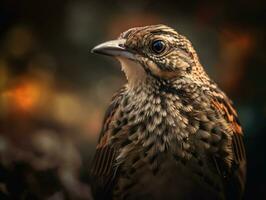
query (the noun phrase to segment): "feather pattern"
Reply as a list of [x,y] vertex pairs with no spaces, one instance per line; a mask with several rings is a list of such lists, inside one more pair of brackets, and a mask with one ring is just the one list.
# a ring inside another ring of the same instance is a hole
[[114,119],[115,114],[119,108],[119,106],[124,91],[124,87],[115,94],[105,114],[104,120],[101,133],[99,138],[98,143],[90,171],[90,174],[93,182],[94,194],[97,199],[110,199],[111,192],[113,184],[115,180],[116,169],[115,164],[115,159],[117,155],[117,151],[115,147],[109,144],[110,140],[110,134],[109,125]]
[[222,175],[224,178],[225,186],[227,189],[227,193],[228,199],[238,199],[242,198],[242,193],[240,192],[244,190],[245,177],[246,169],[246,157],[243,139],[243,132],[236,112],[232,105],[231,101],[220,91],[220,96],[215,96],[212,100],[212,104],[216,111],[224,116],[232,131],[231,136],[231,144],[233,156],[232,163],[230,163],[231,168],[226,168],[229,166],[222,163],[226,161],[224,161],[219,157],[214,157],[216,164],[219,163],[217,167],[217,171],[223,171]]
[[[197,55],[189,40],[172,29],[164,25],[149,26],[133,28],[121,34],[118,41],[123,43],[109,48],[115,41],[104,43],[108,45],[105,54],[110,55],[118,56],[128,80],[128,84],[115,95],[106,113],[91,172],[93,179],[93,189],[96,199],[139,199],[143,200],[150,199],[157,200],[164,199],[241,199],[244,190],[246,158],[243,140],[243,132],[236,112],[229,99],[208,76],[200,63]],[[155,49],[153,44],[159,44]],[[160,51],[153,51],[161,47]]]

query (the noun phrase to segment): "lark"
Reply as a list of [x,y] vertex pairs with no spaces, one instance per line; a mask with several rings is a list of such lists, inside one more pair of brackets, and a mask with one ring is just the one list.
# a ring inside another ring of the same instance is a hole
[[93,194],[96,200],[103,199],[122,200],[151,200],[172,199],[176,200],[205,199],[242,199],[244,190],[246,167],[246,159],[243,141],[243,132],[236,112],[230,100],[226,95],[206,73],[190,41],[170,27],[163,25],[153,25],[149,26],[132,28],[122,33],[117,39],[103,43],[93,48],[91,52],[112,56],[120,62],[128,82],[114,95],[106,112],[91,170],[92,188]]

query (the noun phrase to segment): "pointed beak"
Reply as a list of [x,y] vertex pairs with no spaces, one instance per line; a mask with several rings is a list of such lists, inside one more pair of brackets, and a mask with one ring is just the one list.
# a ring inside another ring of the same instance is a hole
[[113,40],[102,43],[94,47],[91,51],[93,53],[101,54],[109,56],[120,57],[124,57],[129,59],[133,59],[134,61],[134,54],[130,52],[126,49],[124,45],[126,40],[124,39],[116,39],[118,40]]

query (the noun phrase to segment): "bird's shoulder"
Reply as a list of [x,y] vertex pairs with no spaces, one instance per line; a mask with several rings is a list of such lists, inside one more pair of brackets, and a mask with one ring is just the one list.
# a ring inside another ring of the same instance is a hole
[[[97,146],[98,148],[100,144],[104,138],[105,137],[106,137],[109,126],[112,121],[116,120],[116,118],[115,113],[118,111],[125,93],[126,91],[126,86],[125,86],[121,88],[112,96],[110,103],[105,113],[102,126],[101,132],[99,137],[98,146]],[[103,146],[106,144],[102,144]]]
[[123,87],[117,91],[113,96],[109,105],[105,113],[105,114],[96,150],[93,161],[91,166],[90,171],[91,178],[93,182],[92,187],[92,191],[96,199],[107,199],[110,197],[112,189],[114,185],[114,182],[116,178],[117,166],[115,166],[115,160],[117,153],[116,147],[110,144],[110,138],[111,134],[110,125],[114,121],[116,120],[116,114],[119,109],[119,107],[123,98],[124,93],[127,88]]
[[246,167],[246,157],[243,138],[243,131],[236,111],[231,100],[227,97],[225,93],[221,91],[218,87],[214,87],[209,91],[210,99],[210,106],[217,114],[223,118],[223,122],[222,122],[224,126],[220,127],[221,131],[225,131],[228,138],[229,144],[228,148],[231,150],[231,155],[230,159],[227,159],[227,156],[217,155],[213,157],[217,170],[223,178],[227,192],[228,199],[239,199],[243,195],[245,179]]

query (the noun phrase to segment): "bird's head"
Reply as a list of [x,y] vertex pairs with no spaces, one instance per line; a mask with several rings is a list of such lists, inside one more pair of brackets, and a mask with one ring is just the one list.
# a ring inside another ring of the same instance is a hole
[[185,77],[198,76],[205,74],[203,69],[198,60],[197,55],[189,40],[175,31],[174,29],[164,25],[152,25],[149,26],[133,28],[126,31],[121,34],[118,39],[103,43],[93,48],[92,52],[116,57],[121,62],[122,68],[125,73],[130,84],[135,85],[148,77],[153,77],[165,80],[172,79],[177,79]]

